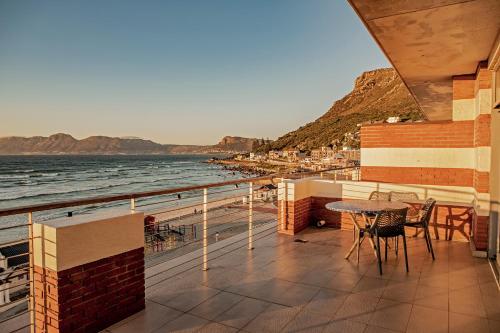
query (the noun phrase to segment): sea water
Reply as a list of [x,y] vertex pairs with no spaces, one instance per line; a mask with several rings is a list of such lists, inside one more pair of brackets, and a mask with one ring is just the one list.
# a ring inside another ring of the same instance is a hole
[[[0,209],[101,196],[105,196],[188,186],[226,181],[244,177],[239,172],[229,171],[218,165],[204,163],[211,156],[195,155],[160,155],[138,156],[123,155],[113,156],[61,156],[0,156]],[[99,209],[128,205],[130,202],[120,202],[62,209],[36,213],[34,215],[35,221],[65,216],[69,211],[73,214],[87,214]],[[0,230],[0,242],[26,236],[26,227],[4,230]],[[27,214],[13,216],[0,218],[0,228],[27,223]],[[182,200],[199,195],[199,193],[189,192],[182,194]],[[141,200],[142,203],[154,202],[157,198]]]

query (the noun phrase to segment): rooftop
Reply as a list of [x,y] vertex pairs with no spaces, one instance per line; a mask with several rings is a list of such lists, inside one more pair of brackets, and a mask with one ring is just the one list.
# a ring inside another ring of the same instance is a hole
[[[255,241],[253,251],[246,249],[243,237],[239,248],[228,249],[223,247],[215,253],[207,271],[202,271],[200,266],[193,267],[192,254],[146,269],[146,309],[108,328],[106,332],[359,332],[500,332],[500,305],[497,288],[487,260],[471,257],[468,242],[434,241],[436,260],[432,261],[421,238],[408,238],[410,273],[406,274],[404,267],[404,257],[396,257],[393,249],[389,251],[388,261],[384,263],[384,275],[379,275],[375,259],[368,246],[363,246],[359,265],[353,260],[348,261],[343,258],[352,242],[352,232],[335,229],[321,229],[309,228],[295,238],[306,242],[296,242],[293,237],[280,235],[274,231]],[[191,263],[189,267],[178,263],[182,261]]]

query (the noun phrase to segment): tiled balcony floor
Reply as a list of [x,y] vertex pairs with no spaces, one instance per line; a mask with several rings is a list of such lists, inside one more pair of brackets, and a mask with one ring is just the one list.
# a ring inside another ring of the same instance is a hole
[[408,238],[410,273],[406,275],[402,250],[398,259],[390,249],[388,261],[384,265],[384,275],[380,276],[371,250],[364,243],[359,266],[354,258],[347,262],[343,257],[352,242],[352,232],[329,229],[309,229],[295,237],[309,242],[293,242],[293,238],[274,233],[255,242],[255,250],[240,248],[210,262],[210,269],[204,272],[198,267],[183,273],[179,267],[160,274],[151,270],[147,271],[148,285],[146,292],[147,302],[145,310],[109,328],[109,332],[369,332],[500,332],[500,295],[486,260],[471,257],[469,243],[434,241],[437,260],[433,262],[425,247],[424,239]]

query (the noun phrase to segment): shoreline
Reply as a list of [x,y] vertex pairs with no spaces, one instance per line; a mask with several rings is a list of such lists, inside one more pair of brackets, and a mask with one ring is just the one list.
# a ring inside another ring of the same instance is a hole
[[213,158],[205,162],[207,163],[219,165],[223,166],[223,169],[233,171],[237,171],[244,174],[251,175],[256,175],[263,176],[281,172],[286,171],[291,171],[300,168],[300,165],[296,163],[285,162],[281,161],[268,161],[264,162],[243,160],[227,159],[217,159]]

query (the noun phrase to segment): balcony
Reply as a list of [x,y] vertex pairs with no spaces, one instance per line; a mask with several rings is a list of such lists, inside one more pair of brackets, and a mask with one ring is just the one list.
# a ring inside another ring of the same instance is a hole
[[[405,274],[404,259],[395,257],[394,251],[390,251],[388,261],[384,263],[384,275],[380,276],[372,253],[367,246],[363,247],[359,264],[342,258],[352,242],[352,232],[335,229],[309,228],[293,238],[273,232],[267,233],[254,242],[255,249],[247,250],[245,240],[231,246],[238,249],[211,249],[211,257],[219,257],[209,262],[209,271],[200,270],[201,260],[195,265],[177,266],[167,263],[146,270],[146,309],[108,328],[105,332],[248,332],[416,332],[498,332],[500,328],[500,305],[497,286],[494,281],[487,261],[471,257],[468,243],[462,242],[434,241],[437,259],[433,262],[421,238],[409,238],[410,273]],[[191,260],[188,255],[178,261]]]
[[[358,169],[349,169],[273,178],[245,179],[228,183],[202,185],[192,188],[119,196],[116,200],[131,200],[132,210],[100,217],[97,213],[41,223],[47,227],[82,224],[92,228],[70,233],[71,237],[79,237],[87,232],[113,238],[115,234],[122,234],[120,244],[130,243],[120,256],[105,254],[107,245],[98,246],[97,257],[90,258],[83,250],[69,258],[59,259],[59,264],[65,260],[86,260],[75,271],[57,266],[55,272],[39,270],[37,240],[48,236],[34,232],[34,277],[26,286],[34,282],[35,308],[31,310],[26,297],[23,310],[10,317],[4,316],[0,325],[2,331],[30,332],[30,314],[34,313],[39,325],[52,328],[65,320],[52,321],[52,316],[70,312],[70,332],[82,326],[82,331],[127,332],[289,332],[385,331],[406,332],[424,331],[439,332],[497,332],[500,328],[500,305],[497,286],[490,263],[480,251],[471,251],[470,235],[474,210],[468,202],[471,193],[457,193],[431,187],[358,181]],[[340,200],[366,199],[373,189],[389,191],[395,189],[416,191],[421,198],[432,196],[439,199],[432,223],[432,233],[436,256],[433,261],[421,236],[408,235],[410,273],[406,273],[402,254],[396,256],[393,244],[388,251],[388,260],[383,263],[383,275],[379,274],[375,257],[367,242],[361,248],[360,260],[343,258],[353,242],[352,223],[342,214],[325,211],[324,203]],[[100,324],[88,324],[89,318],[99,318],[99,311],[111,311],[110,320]],[[61,299],[61,294],[70,287],[56,284],[66,279],[80,287]],[[44,257],[61,255],[49,249],[51,242],[62,241],[59,236],[45,241]],[[271,182],[277,184],[277,193],[263,194],[261,184]],[[104,289],[113,302],[101,304],[103,297],[85,296]],[[55,285],[61,291],[41,300],[36,298],[50,292]],[[320,219],[326,220],[326,227],[318,228],[308,225]],[[134,290],[138,291],[139,302],[130,297],[120,298],[119,294],[129,295]],[[155,217],[153,224],[143,224],[144,214]],[[85,252],[96,246],[86,237]],[[60,208],[76,203],[62,203],[48,208]],[[106,228],[119,231],[106,235]],[[58,276],[57,282],[50,282],[54,273]],[[50,305],[54,299],[65,304]],[[110,198],[90,199],[107,202]],[[193,191],[191,197],[185,195],[186,191]]]

